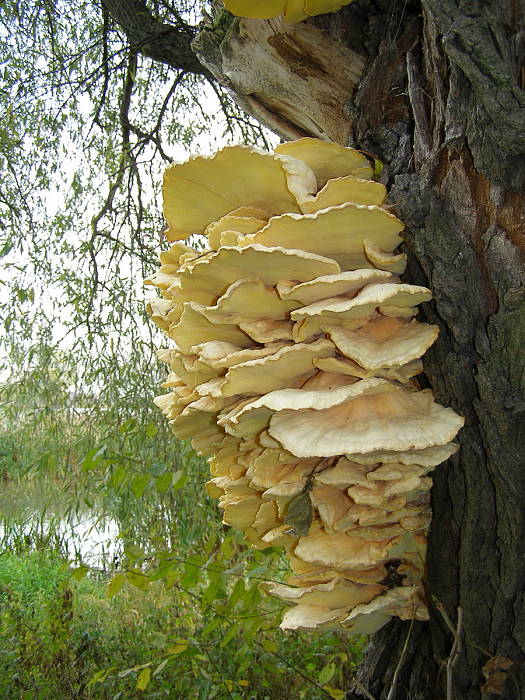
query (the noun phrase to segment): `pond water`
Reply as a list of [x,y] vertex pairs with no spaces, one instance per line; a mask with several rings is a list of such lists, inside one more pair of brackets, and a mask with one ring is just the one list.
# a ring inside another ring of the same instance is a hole
[[97,511],[97,506],[90,507],[77,501],[73,504],[68,502],[65,494],[56,483],[37,479],[20,482],[16,481],[4,482],[0,487],[0,547],[16,550],[19,545],[39,546],[47,544],[60,550],[62,554],[73,562],[81,561],[92,567],[107,569],[120,557],[122,546],[119,537],[119,523],[112,517]]

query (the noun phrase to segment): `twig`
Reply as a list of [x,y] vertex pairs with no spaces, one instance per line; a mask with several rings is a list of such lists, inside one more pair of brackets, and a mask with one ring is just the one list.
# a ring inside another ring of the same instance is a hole
[[[282,656],[277,652],[266,649],[262,643],[255,639],[255,643],[265,651],[269,653],[277,658],[309,683],[320,691],[327,695],[331,697],[327,690],[321,685],[307,675],[288,661],[285,657]],[[375,700],[373,697],[371,700]]]
[[414,620],[412,618],[409,628],[404,644],[399,660],[393,675],[392,682],[387,698],[387,700],[394,700],[395,697],[397,684],[400,671],[403,665],[405,659],[409,641],[412,631]]
[[105,103],[108,91],[110,78],[109,61],[108,39],[110,19],[109,14],[103,4],[101,3],[101,8],[103,20],[102,39],[102,64],[104,78],[101,96],[94,116],[92,121],[102,129],[104,128],[100,120],[101,111]]
[[92,267],[93,282],[88,303],[88,310],[93,308],[99,282],[99,275],[95,247],[95,239],[99,233],[98,225],[105,215],[111,211],[115,196],[122,183],[126,169],[133,166],[133,160],[130,153],[130,131],[128,118],[137,67],[137,51],[130,49],[124,83],[122,102],[120,106],[120,121],[122,133],[122,150],[120,158],[119,169],[115,180],[110,187],[103,206],[97,214],[92,217],[91,224],[92,234],[88,246]]
[[358,678],[354,678],[352,682],[357,689],[369,700],[376,700],[374,697],[361,682]]
[[457,612],[457,626],[454,632],[454,642],[449,656],[447,660],[446,669],[447,678],[446,687],[446,696],[447,700],[453,700],[453,670],[456,665],[463,650],[462,647],[462,636],[463,614],[462,608],[458,605]]
[[432,595],[432,600],[436,608],[442,616],[445,623],[453,635],[456,635],[456,630],[449,617],[445,609],[443,604],[436,596]]
[[233,696],[229,687],[226,681],[219,668],[213,659],[209,652],[207,648],[203,648],[210,662],[213,666],[218,674],[227,692],[229,697],[233,700]]

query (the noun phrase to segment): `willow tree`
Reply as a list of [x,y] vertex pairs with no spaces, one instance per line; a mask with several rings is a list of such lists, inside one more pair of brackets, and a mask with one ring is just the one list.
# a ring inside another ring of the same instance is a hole
[[433,510],[426,587],[431,613],[431,623],[391,623],[375,636],[356,684],[347,697],[478,698],[495,693],[510,699],[525,685],[524,528],[525,474],[523,467],[525,336],[522,235],[525,176],[524,8],[511,0],[478,2],[451,0],[408,2],[358,0],[337,13],[317,17],[293,26],[280,20],[235,19],[216,4],[211,16],[192,41],[181,35],[182,29],[149,25],[147,32],[163,31],[173,57],[160,56],[161,42],[149,42],[138,19],[142,2],[127,3],[105,0],[105,7],[124,28],[131,42],[142,44],[151,57],[177,65],[195,60],[232,94],[240,106],[284,138],[313,135],[366,150],[383,164],[381,179],[390,187],[390,201],[407,225],[405,245],[410,261],[406,279],[432,288],[435,300],[424,310],[428,320],[441,326],[440,338],[426,358],[426,377],[438,399],[466,417],[459,454],[437,471],[432,492]]
[[[390,187],[390,201],[407,225],[404,247],[409,259],[406,280],[431,287],[435,296],[423,314],[442,329],[439,340],[425,357],[426,378],[438,400],[466,417],[459,454],[436,471],[432,493],[433,514],[425,585],[431,612],[430,623],[391,623],[375,636],[349,697],[473,700],[493,694],[512,700],[525,685],[525,528],[524,411],[525,329],[522,236],[525,177],[525,41],[525,10],[516,0],[357,0],[337,13],[323,15],[293,26],[278,20],[235,19],[216,2],[202,25],[193,27],[177,1],[101,0],[106,33],[101,35],[102,66],[108,65],[108,27],[118,27],[128,42],[127,55],[148,57],[176,75],[197,76],[213,84],[225,101],[225,89],[245,111],[286,139],[308,134],[363,149],[383,164],[381,179]],[[134,134],[125,83],[118,96],[123,134]]]

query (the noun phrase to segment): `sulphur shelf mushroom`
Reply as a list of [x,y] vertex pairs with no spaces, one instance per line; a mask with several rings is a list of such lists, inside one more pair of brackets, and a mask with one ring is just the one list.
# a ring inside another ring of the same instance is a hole
[[[277,146],[274,155],[241,146],[229,146],[211,157],[198,156],[167,169],[163,191],[170,249],[160,254],[160,269],[145,281],[161,293],[147,304],[152,319],[175,343],[158,354],[171,370],[163,386],[169,391],[155,400],[178,438],[191,440],[196,453],[210,457],[209,495],[218,498],[224,522],[244,531],[248,543],[257,548],[281,545],[286,550],[292,572],[285,584],[267,583],[263,590],[290,606],[281,624],[284,629],[339,629],[354,633],[373,633],[394,616],[422,620],[428,616],[422,584],[427,530],[430,519],[430,472],[457,450],[454,439],[464,420],[450,409],[436,404],[429,389],[420,390],[415,378],[422,370],[421,357],[437,338],[438,327],[415,320],[418,305],[432,298],[429,289],[400,282],[407,258],[397,251],[404,223],[383,207],[385,188],[369,179],[373,173],[365,156],[354,150],[309,138]],[[231,2],[225,4],[234,11],[248,5],[257,16],[284,13],[287,18],[335,9],[345,3],[317,2]],[[181,241],[196,233],[205,240],[198,250]]]
[[270,18],[283,15],[286,22],[293,23],[299,22],[310,16],[337,11],[345,5],[351,4],[352,0],[224,0],[225,7],[235,15],[252,18]]

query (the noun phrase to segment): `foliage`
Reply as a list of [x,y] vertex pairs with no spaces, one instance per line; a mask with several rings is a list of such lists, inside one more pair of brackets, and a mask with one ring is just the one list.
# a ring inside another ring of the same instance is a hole
[[239,698],[248,696],[262,699],[343,697],[333,689],[343,683],[343,665],[348,669],[360,658],[360,644],[350,647],[346,641],[329,635],[312,639],[275,633],[277,606],[267,602],[262,612],[256,609],[260,603],[257,572],[269,574],[263,559],[243,574],[185,566],[182,577],[171,576],[169,582],[151,581],[146,592],[131,579],[116,590],[97,577],[83,577],[77,582],[59,557],[45,550],[19,556],[4,553],[0,558],[0,644],[6,651],[0,657],[0,672],[4,681],[0,689],[0,698],[20,697],[46,700],[82,698],[152,697]]
[[[350,647],[347,641],[327,634],[313,639],[277,631],[282,605],[260,595],[260,580],[282,579],[288,570],[278,550],[252,551],[243,542],[240,534],[223,527],[215,505],[205,494],[203,483],[207,478],[207,465],[186,446],[173,440],[162,424],[114,413],[112,406],[87,414],[82,421],[67,405],[69,382],[75,379],[55,360],[46,383],[27,385],[21,398],[14,387],[4,387],[5,410],[0,441],[3,445],[4,498],[0,497],[3,532],[0,542],[0,646],[13,650],[2,658],[0,672],[9,682],[0,694],[47,698],[116,697],[192,697],[209,698],[268,697],[317,698],[328,697],[326,688],[340,688],[354,658],[359,658],[360,644]],[[86,567],[68,529],[59,529],[64,520],[71,528],[86,505],[102,519],[112,518],[118,525],[120,547],[115,556]],[[6,506],[16,500],[19,493],[27,497],[8,517]],[[41,503],[29,508],[37,485],[42,485]],[[56,397],[56,410],[46,410],[48,391]],[[84,404],[77,396],[75,406]]]
[[[154,269],[162,228],[160,189],[162,169],[174,158],[186,157],[191,150],[211,149],[215,142],[241,141],[265,143],[262,129],[239,115],[223,90],[206,79],[145,58],[97,1],[36,0],[0,2],[0,168],[3,177],[0,187],[0,313],[5,333],[0,335],[0,346],[8,359],[0,379],[10,374],[18,380],[39,367],[46,368],[46,352],[66,351],[73,355],[82,385],[101,388],[111,376],[113,388],[119,387],[121,401],[126,390],[143,390],[148,381],[133,385],[138,376],[150,377],[144,366],[153,363],[152,352],[157,334],[145,319],[142,279]],[[197,22],[199,6],[183,0],[175,4],[150,3],[162,22],[173,22]],[[132,378],[120,370],[125,368],[138,370]]]

